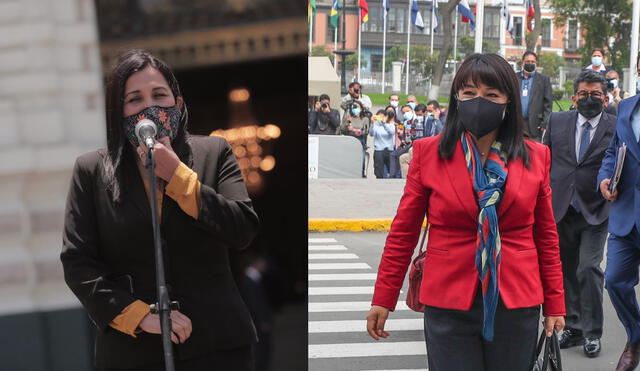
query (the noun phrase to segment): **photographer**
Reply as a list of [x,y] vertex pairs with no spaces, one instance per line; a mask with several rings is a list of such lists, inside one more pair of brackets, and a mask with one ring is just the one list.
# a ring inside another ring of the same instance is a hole
[[607,93],[609,100],[609,106],[613,107],[617,110],[618,105],[620,101],[629,97],[629,93],[622,91],[620,87],[622,85],[620,80],[619,75],[615,70],[611,70],[606,73],[607,89]]
[[365,177],[364,159],[366,155],[366,145],[367,135],[369,131],[370,123],[370,118],[366,115],[367,111],[363,108],[363,104],[357,100],[353,100],[348,110],[345,112],[344,117],[340,126],[340,134],[352,136],[361,142],[363,149],[363,157],[362,176]]
[[353,81],[355,82],[349,83],[348,94],[343,97],[341,103],[341,107],[345,112],[349,111],[352,101],[359,101],[367,113],[367,117],[372,117],[370,112],[372,105],[370,98],[366,95],[362,93],[362,89],[360,83]]
[[309,113],[309,122],[308,124],[309,134],[315,134],[334,135],[336,134],[340,124],[340,115],[338,111],[330,107],[330,97],[326,94],[321,94],[318,101],[315,104],[314,110]]
[[384,178],[384,171],[385,165],[389,170],[390,166],[390,154],[394,149],[394,136],[396,128],[394,122],[395,114],[394,110],[385,111],[380,109],[374,117],[375,119],[369,135],[374,138],[374,173],[377,179]]

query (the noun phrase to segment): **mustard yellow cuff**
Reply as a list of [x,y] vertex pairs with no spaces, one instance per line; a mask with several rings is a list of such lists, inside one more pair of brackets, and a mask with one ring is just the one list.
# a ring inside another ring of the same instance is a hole
[[123,311],[117,316],[116,316],[110,324],[110,326],[117,330],[136,338],[136,330],[142,320],[150,311],[150,306],[141,300],[137,300],[123,309]]
[[199,201],[201,185],[196,173],[185,164],[181,162],[176,169],[165,190],[166,194],[178,203],[181,209],[186,213],[196,219],[198,218],[199,210]]

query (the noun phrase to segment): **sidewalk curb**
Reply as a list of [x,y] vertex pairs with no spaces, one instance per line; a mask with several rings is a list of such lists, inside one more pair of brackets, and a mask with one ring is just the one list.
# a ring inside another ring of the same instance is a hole
[[[385,218],[381,219],[308,219],[308,232],[330,232],[347,231],[351,232],[374,231],[389,231],[392,220],[391,218]],[[427,224],[425,223],[423,223],[423,227]]]

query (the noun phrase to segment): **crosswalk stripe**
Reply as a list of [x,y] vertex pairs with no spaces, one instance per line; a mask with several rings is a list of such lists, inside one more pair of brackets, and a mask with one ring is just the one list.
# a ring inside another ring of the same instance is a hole
[[[367,323],[365,318],[358,320],[349,320],[327,321],[308,321],[308,333],[332,333],[365,332]],[[419,318],[414,319],[390,319],[385,322],[385,330],[390,331],[423,331],[423,319]]]
[[[367,312],[371,307],[371,301],[360,301],[358,302],[316,302],[308,303],[308,313],[334,312]],[[396,311],[405,311],[410,310],[407,306],[405,302],[398,302],[396,307]]]
[[349,287],[308,287],[308,296],[321,295],[337,295],[360,294],[372,294],[374,290],[374,286],[364,286],[366,287],[358,286],[353,286]]
[[319,253],[321,254],[309,254],[308,257],[309,260],[343,260],[356,259],[360,258],[355,254],[351,253],[325,254]]
[[337,240],[333,238],[308,238],[308,243],[333,243],[337,242]]
[[336,281],[343,280],[347,281],[354,280],[374,280],[378,277],[376,273],[347,273],[343,274],[308,274],[308,281]]
[[308,263],[308,270],[335,270],[356,269],[368,269],[372,268],[367,264],[365,263]]
[[334,358],[357,357],[386,356],[419,355],[426,355],[426,347],[424,341],[403,342],[389,342],[384,341],[380,342],[360,343],[332,344],[317,344],[309,345],[308,350],[309,359],[322,358]]
[[308,250],[311,251],[334,251],[347,250],[346,246],[342,245],[308,245]]

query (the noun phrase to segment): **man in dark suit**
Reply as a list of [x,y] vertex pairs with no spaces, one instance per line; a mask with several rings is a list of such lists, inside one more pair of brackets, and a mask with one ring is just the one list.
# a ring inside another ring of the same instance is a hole
[[615,129],[615,117],[603,111],[603,107],[607,105],[606,81],[602,75],[594,71],[582,71],[574,82],[574,94],[572,98],[577,109],[569,111],[552,113],[542,142],[551,148],[552,157],[551,174],[552,202],[558,231],[563,272],[567,313],[565,330],[560,337],[561,348],[583,345],[585,354],[589,357],[596,357],[600,353],[603,322],[603,310],[602,306],[604,275],[600,266],[603,258],[604,246],[607,235],[608,214],[610,205],[597,190],[596,180],[603,157]]
[[[634,288],[638,283],[638,269],[640,262],[640,183],[640,94],[621,101],[618,107],[618,118],[614,135],[607,150],[598,175],[598,182],[601,192],[606,199],[612,201],[610,220],[608,228],[609,234],[607,256],[607,265],[605,277],[606,287],[615,310],[627,333],[627,344],[619,360],[616,371],[633,370],[638,365],[640,357],[640,313]],[[608,189],[609,183],[613,175],[618,149],[624,142],[627,146],[626,154],[619,183],[616,191],[611,194]]]
[[517,75],[519,79],[520,83],[521,100],[524,118],[526,123],[525,127],[530,138],[537,141],[541,141],[542,134],[546,127],[552,110],[552,104],[553,100],[551,84],[548,76],[535,71],[538,61],[537,55],[531,51],[527,51],[523,54],[522,63],[522,70]]

